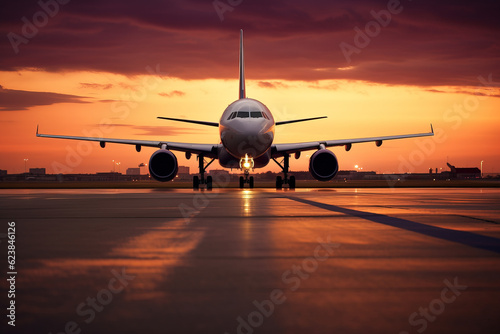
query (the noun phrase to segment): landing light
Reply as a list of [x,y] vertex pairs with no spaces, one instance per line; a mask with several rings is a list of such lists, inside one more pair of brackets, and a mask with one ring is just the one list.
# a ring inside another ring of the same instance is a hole
[[242,169],[246,169],[246,170],[250,169],[254,167],[254,163],[253,158],[249,158],[247,153],[246,155],[245,153],[245,157],[240,159],[240,168]]

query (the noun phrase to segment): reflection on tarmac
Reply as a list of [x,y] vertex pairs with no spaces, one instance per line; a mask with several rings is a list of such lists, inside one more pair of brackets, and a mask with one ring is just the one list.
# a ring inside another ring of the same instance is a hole
[[[419,309],[429,309],[433,320],[426,320],[426,333],[494,333],[500,329],[497,313],[500,305],[500,190],[492,189],[320,189],[294,191],[215,189],[213,192],[132,190],[38,190],[0,191],[0,215],[3,221],[16,220],[18,277],[16,299],[17,311],[16,332],[60,333],[70,322],[84,333],[226,333],[333,333],[415,333],[424,327]],[[441,305],[437,299],[446,284],[455,280],[466,287],[455,301]],[[133,277],[120,289],[116,289],[120,277]],[[337,248],[330,255],[324,245],[326,240]],[[7,287],[3,278],[1,288]]]

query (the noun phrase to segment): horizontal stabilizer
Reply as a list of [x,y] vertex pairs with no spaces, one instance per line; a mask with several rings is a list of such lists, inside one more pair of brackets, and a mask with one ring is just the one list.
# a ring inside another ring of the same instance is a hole
[[162,119],[176,121],[182,122],[191,123],[209,126],[218,127],[219,125],[219,124],[215,122],[211,122],[192,120],[182,119],[163,117],[157,117],[158,119]]
[[318,117],[303,119],[299,119],[295,120],[283,121],[277,122],[274,124],[279,125],[288,124],[293,123],[307,121],[320,119],[327,118],[327,116],[323,116],[322,117]]

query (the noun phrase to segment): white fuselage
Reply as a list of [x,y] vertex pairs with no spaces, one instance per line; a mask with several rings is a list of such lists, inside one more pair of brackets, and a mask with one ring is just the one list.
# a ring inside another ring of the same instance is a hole
[[241,159],[247,156],[253,159],[257,159],[269,151],[274,139],[275,121],[269,109],[263,104],[255,99],[244,98],[236,101],[229,105],[223,113],[219,123],[219,129],[221,141],[224,147],[230,155],[237,159]]

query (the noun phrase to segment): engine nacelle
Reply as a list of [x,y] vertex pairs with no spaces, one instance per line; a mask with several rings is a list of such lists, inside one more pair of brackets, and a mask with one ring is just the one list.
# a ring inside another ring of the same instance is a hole
[[329,150],[325,149],[320,149],[313,154],[310,159],[309,168],[310,172],[316,180],[322,181],[326,181],[330,180],[337,174],[339,166],[338,161],[334,153]]
[[178,165],[176,157],[170,150],[160,149],[153,153],[149,161],[149,171],[151,176],[155,179],[159,181],[164,182],[172,180],[177,174],[178,169]]

